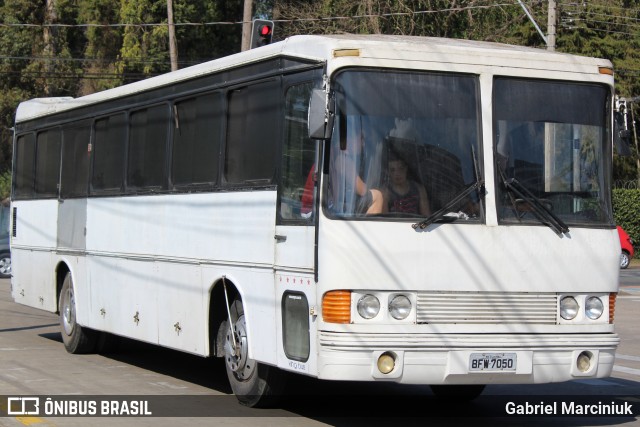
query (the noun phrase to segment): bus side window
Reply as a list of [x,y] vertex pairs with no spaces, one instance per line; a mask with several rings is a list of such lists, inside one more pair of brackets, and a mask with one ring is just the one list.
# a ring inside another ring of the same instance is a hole
[[16,150],[14,170],[14,196],[19,199],[34,197],[35,160],[35,136],[32,132],[18,137],[16,143]]
[[118,192],[122,189],[126,141],[126,127],[127,123],[125,114],[117,114],[112,116],[107,117],[96,120],[94,127],[95,129],[95,135],[92,149],[93,157],[93,164],[91,184],[93,192],[100,191],[105,191]]
[[220,132],[223,124],[221,106],[222,97],[220,93],[214,93],[174,103],[173,114],[173,132],[172,181],[174,185],[181,186],[195,184],[217,184],[220,143]]
[[127,185],[134,187],[164,187],[164,177],[166,153],[167,129],[169,121],[169,110],[167,104],[164,104],[132,112],[130,122],[129,151],[127,175]]
[[314,161],[315,157],[315,144],[308,136],[307,122],[309,103],[313,86],[312,82],[306,82],[289,88],[286,93],[285,102],[284,139],[281,166],[282,174],[279,189],[280,195],[280,219],[285,220],[307,220],[313,217],[315,199],[314,194],[316,174]]
[[73,197],[82,197],[87,195],[89,164],[89,149],[91,129],[88,123],[82,126],[74,126],[63,129],[62,165],[61,178],[61,186],[60,193],[62,198]]
[[42,197],[54,197],[58,195],[58,190],[60,167],[61,133],[60,129],[53,129],[38,133],[36,141],[36,182],[35,187],[36,195]]
[[224,178],[228,184],[260,185],[271,184],[275,174],[276,158],[276,139],[278,134],[280,105],[281,101],[279,81],[273,80],[229,91],[228,106],[227,133],[224,164]]

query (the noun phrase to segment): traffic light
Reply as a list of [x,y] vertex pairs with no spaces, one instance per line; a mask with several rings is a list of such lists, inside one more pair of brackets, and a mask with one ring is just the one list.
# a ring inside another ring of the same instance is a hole
[[252,23],[251,43],[250,46],[251,49],[258,47],[263,46],[270,44],[272,39],[273,33],[273,28],[274,24],[273,21],[256,19]]

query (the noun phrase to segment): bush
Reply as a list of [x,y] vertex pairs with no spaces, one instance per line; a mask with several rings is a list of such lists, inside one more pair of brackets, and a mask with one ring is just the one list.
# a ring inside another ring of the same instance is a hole
[[[640,189],[613,189],[612,202],[615,223],[621,226],[629,235],[634,240],[634,248],[638,249],[640,242]],[[640,251],[636,250],[635,257],[640,257]]]
[[1,201],[9,197],[11,192],[11,170],[3,172],[5,173],[0,174],[0,201]]

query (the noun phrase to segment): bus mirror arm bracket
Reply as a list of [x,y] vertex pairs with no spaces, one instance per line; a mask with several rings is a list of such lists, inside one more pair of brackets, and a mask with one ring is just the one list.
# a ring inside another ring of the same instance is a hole
[[308,120],[308,124],[309,138],[319,140],[327,140],[331,139],[335,110],[333,99],[331,95],[324,89],[314,89],[312,92],[309,105]]

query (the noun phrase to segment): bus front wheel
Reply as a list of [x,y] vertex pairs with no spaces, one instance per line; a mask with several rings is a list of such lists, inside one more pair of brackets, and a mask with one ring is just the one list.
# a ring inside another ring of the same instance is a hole
[[235,300],[230,306],[230,316],[233,328],[229,325],[229,320],[223,322],[221,326],[224,330],[224,355],[227,374],[232,390],[241,404],[251,407],[265,407],[273,405],[277,400],[283,389],[284,383],[284,373],[277,368],[260,363],[248,357],[249,343],[243,306],[241,300]]
[[63,282],[59,300],[59,306],[61,333],[64,345],[67,352],[74,354],[89,353],[94,351],[97,338],[97,333],[90,329],[80,326],[76,320],[76,306],[74,290],[71,274],[67,273]]

